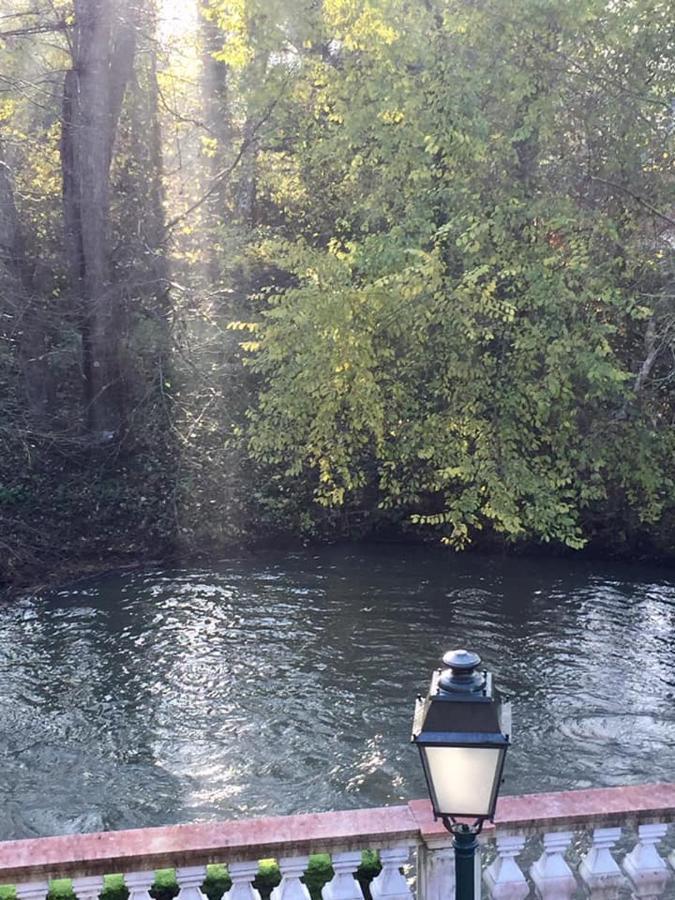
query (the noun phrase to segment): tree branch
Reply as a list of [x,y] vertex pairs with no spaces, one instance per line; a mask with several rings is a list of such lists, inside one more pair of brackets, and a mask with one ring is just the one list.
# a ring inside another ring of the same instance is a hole
[[64,31],[69,27],[65,22],[61,21],[62,22],[48,23],[41,25],[28,26],[23,28],[13,29],[4,31],[0,31],[0,39],[12,37],[20,37],[53,32]]
[[592,174],[588,174],[590,179],[621,191],[630,197],[638,203],[647,209],[654,215],[671,226],[675,227],[675,220],[663,213],[639,195],[626,186],[614,182]]
[[283,95],[287,82],[283,82],[282,89],[269,105],[265,112],[251,130],[250,134],[243,140],[233,162],[216,174],[209,188],[190,206],[167,223],[165,227],[165,238],[176,226],[207,201],[233,172],[246,152],[255,141],[261,128],[270,118],[273,112]]

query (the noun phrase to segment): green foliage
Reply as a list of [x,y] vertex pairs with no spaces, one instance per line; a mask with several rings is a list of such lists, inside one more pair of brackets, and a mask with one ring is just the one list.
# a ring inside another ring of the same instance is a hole
[[[329,854],[312,854],[303,880],[307,887],[313,900],[320,900],[322,887],[334,876]],[[223,894],[231,888],[232,882],[226,866],[222,864],[207,865],[206,879],[202,885],[202,890],[210,900],[221,900]],[[268,900],[272,890],[282,881],[278,863],[273,859],[262,859],[259,864],[258,872],[253,882],[255,889],[259,891],[263,900]],[[173,900],[180,891],[173,868],[155,871],[155,880],[150,891],[153,900]],[[369,883],[382,870],[377,851],[362,851],[362,861],[355,875],[367,893]],[[123,875],[113,874],[104,876],[104,886],[99,900],[127,900],[129,892],[125,884]],[[48,900],[75,900],[70,878],[50,881]],[[13,886],[0,886],[0,900],[16,900],[16,893]]]
[[288,482],[311,478],[317,506],[379,506],[461,548],[483,529],[510,541],[553,542],[580,549],[593,535],[598,517],[622,508],[636,530],[649,530],[675,509],[673,474],[672,281],[673,130],[671,120],[673,57],[665,4],[653,1],[614,4],[592,0],[550,3],[528,0],[516,10],[488,0],[469,5],[448,0],[412,5],[382,0],[356,4],[324,3],[324,27],[341,47],[335,59],[304,56],[291,90],[294,117],[281,123],[279,142],[295,165],[284,195],[265,183],[285,212],[282,226],[268,233],[255,250],[259,265],[282,272],[264,294],[241,345],[261,387],[250,417],[250,451],[260,462],[284,472]]
[[[0,583],[169,554],[209,554],[252,540],[354,536],[391,528],[464,547],[473,541],[600,547],[612,553],[675,554],[675,363],[674,166],[672,9],[665,0],[424,0],[199,0],[199,18],[167,35],[150,0],[122,5],[136,22],[136,51],[121,105],[111,160],[109,232],[104,238],[114,300],[120,427],[92,435],[85,393],[83,339],[89,323],[64,245],[62,130],[63,73],[72,67],[76,28],[71,0],[38,4],[15,14],[11,0],[0,0],[20,34],[2,42],[7,84],[0,111]],[[33,27],[36,14],[53,30],[48,45]]]

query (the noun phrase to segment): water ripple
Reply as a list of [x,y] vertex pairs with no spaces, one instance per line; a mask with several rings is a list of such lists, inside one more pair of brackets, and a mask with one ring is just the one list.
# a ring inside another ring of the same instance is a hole
[[478,649],[514,702],[514,746],[508,757],[506,790],[511,793],[675,779],[675,709],[675,584],[668,573],[627,566],[460,556],[423,548],[336,548],[292,554],[269,553],[252,560],[232,560],[207,568],[111,575],[43,596],[28,597],[0,610],[0,758],[2,762],[0,838],[393,803],[425,793],[418,761],[408,742],[412,702],[444,647],[465,644]]

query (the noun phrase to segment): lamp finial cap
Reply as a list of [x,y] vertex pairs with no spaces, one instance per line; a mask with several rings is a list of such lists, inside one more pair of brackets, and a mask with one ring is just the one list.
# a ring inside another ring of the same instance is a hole
[[474,652],[462,648],[446,652],[443,657],[443,664],[448,667],[442,672],[438,683],[441,691],[452,693],[461,692],[471,692],[481,690],[485,684],[485,679],[482,673],[476,671],[481,662],[480,656]]
[[462,648],[446,652],[443,657],[443,662],[447,667],[464,671],[476,669],[481,664],[481,657],[476,653]]

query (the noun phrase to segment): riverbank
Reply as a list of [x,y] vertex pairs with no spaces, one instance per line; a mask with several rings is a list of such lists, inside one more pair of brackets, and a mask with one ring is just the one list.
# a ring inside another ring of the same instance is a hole
[[[383,542],[412,547],[420,545],[440,546],[446,528],[412,523],[413,506],[382,510],[379,495],[372,491],[335,507],[323,507],[316,502],[314,482],[308,474],[289,484],[269,470],[255,469],[248,458],[210,460],[206,457],[190,464],[171,455],[159,442],[127,448],[123,455],[120,448],[80,449],[64,462],[64,449],[44,442],[33,448],[29,466],[17,459],[0,478],[0,593],[43,589],[106,571],[141,568],[156,564],[189,565],[267,549],[317,547],[340,542]],[[669,512],[645,525],[624,496],[584,510],[579,522],[588,544],[581,550],[529,538],[510,541],[484,523],[470,534],[471,541],[463,553],[494,553],[517,557],[616,560],[675,566],[675,522]]]
[[[138,553],[113,551],[106,555],[56,556],[52,559],[34,560],[28,565],[16,568],[9,579],[0,582],[0,601],[6,601],[22,594],[57,590],[61,587],[72,588],[81,582],[114,573],[136,572],[157,567],[191,567],[230,557],[240,559],[252,558],[267,551],[301,551],[309,547],[317,549],[342,544],[356,548],[361,546],[442,547],[437,538],[425,538],[418,535],[390,532],[350,541],[340,535],[336,540],[299,538],[286,534],[238,543],[214,544],[201,551],[190,545],[157,548],[155,552],[143,549]],[[536,560],[543,559],[612,562],[653,566],[660,570],[675,570],[675,555],[654,552],[653,548],[634,548],[629,552],[624,546],[614,550],[596,542],[577,552],[561,546],[526,543],[518,545],[500,544],[496,541],[481,540],[463,551],[441,548],[447,555],[492,556],[496,554],[514,558]]]

